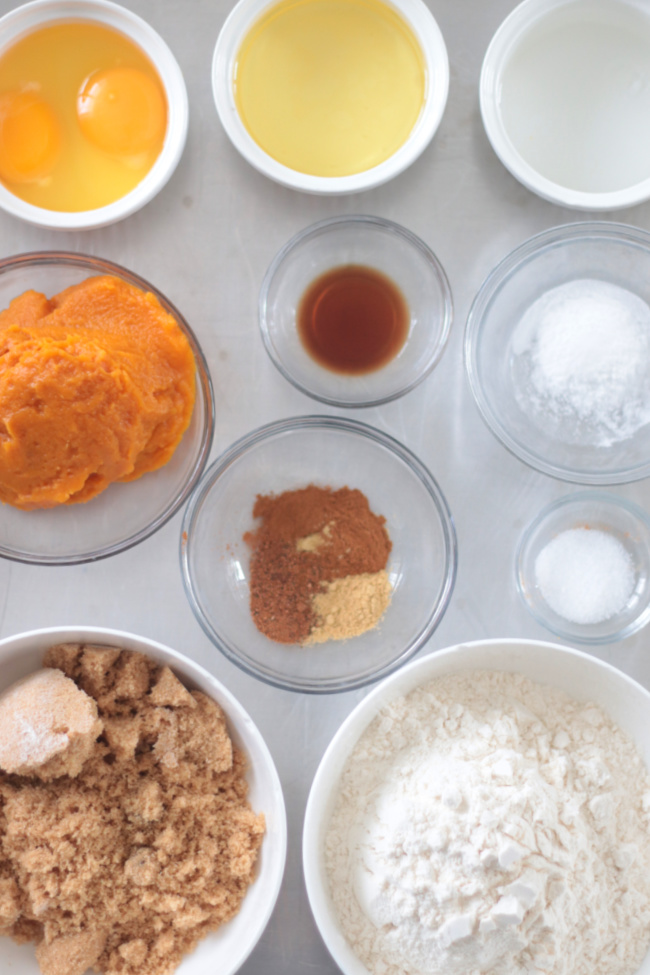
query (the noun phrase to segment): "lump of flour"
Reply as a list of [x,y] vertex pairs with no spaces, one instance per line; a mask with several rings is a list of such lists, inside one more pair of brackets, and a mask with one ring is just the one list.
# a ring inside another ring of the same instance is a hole
[[638,968],[650,941],[650,778],[635,747],[596,705],[575,702],[560,692],[513,674],[478,672],[439,679],[390,704],[370,725],[348,761],[326,837],[325,856],[331,891],[343,932],[372,975],[512,975],[526,972],[553,975],[628,975]]

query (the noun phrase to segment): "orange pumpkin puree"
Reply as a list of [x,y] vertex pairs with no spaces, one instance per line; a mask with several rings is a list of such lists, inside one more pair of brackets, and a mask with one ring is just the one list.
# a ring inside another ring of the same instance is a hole
[[92,277],[49,299],[34,291],[26,291],[0,313],[0,500],[23,510],[88,501],[114,481],[128,481],[164,465],[171,457],[190,421],[195,397],[195,361],[186,337],[172,316],[166,313],[156,298],[113,276]]

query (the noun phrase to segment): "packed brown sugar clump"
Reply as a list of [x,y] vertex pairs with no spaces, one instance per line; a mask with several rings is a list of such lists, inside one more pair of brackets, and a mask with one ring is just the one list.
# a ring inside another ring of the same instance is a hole
[[128,481],[161,467],[170,459],[190,422],[195,398],[195,362],[188,340],[175,319],[164,310],[157,298],[114,276],[99,276],[88,279],[50,298],[35,291],[25,291],[0,313],[0,500],[23,510],[89,501],[114,481]]
[[96,702],[102,732],[79,774],[50,779],[0,772],[0,932],[21,941],[35,940],[37,958],[43,975],[83,975],[89,967],[108,975],[169,975],[202,937],[236,915],[252,879],[264,831],[264,818],[249,809],[244,756],[233,748],[220,707],[199,691],[188,692],[168,668],[158,666],[143,655],[120,650],[67,644],[52,648],[45,656],[44,667],[59,669]]
[[391,590],[386,570],[391,544],[384,517],[373,512],[366,496],[359,490],[346,487],[335,489],[312,485],[278,494],[258,495],[253,508],[253,517],[260,519],[259,527],[243,536],[252,549],[250,569],[250,605],[252,618],[260,631],[276,642],[308,644],[356,636],[375,626],[388,605]]

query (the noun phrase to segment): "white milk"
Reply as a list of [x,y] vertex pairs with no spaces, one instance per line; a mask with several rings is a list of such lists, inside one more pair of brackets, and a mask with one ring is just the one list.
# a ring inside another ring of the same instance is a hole
[[620,0],[579,0],[546,13],[516,44],[503,69],[501,81],[501,115],[512,144],[525,161],[545,177],[565,187],[586,192],[608,192],[626,189],[650,177],[650,2],[646,6],[647,13]]

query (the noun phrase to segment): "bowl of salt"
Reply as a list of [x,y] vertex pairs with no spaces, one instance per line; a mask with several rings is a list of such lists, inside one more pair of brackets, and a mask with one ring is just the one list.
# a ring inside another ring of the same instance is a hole
[[582,644],[601,645],[620,641],[641,629],[650,619],[650,518],[642,508],[620,497],[600,491],[579,491],[561,498],[543,509],[523,533],[517,550],[515,570],[516,586],[526,607],[540,624],[561,638]]
[[627,483],[650,476],[650,232],[615,223],[587,222],[556,227],[530,238],[505,257],[489,275],[477,293],[468,316],[465,338],[465,364],[473,395],[487,425],[506,448],[530,466],[546,474],[578,484],[607,485]]

